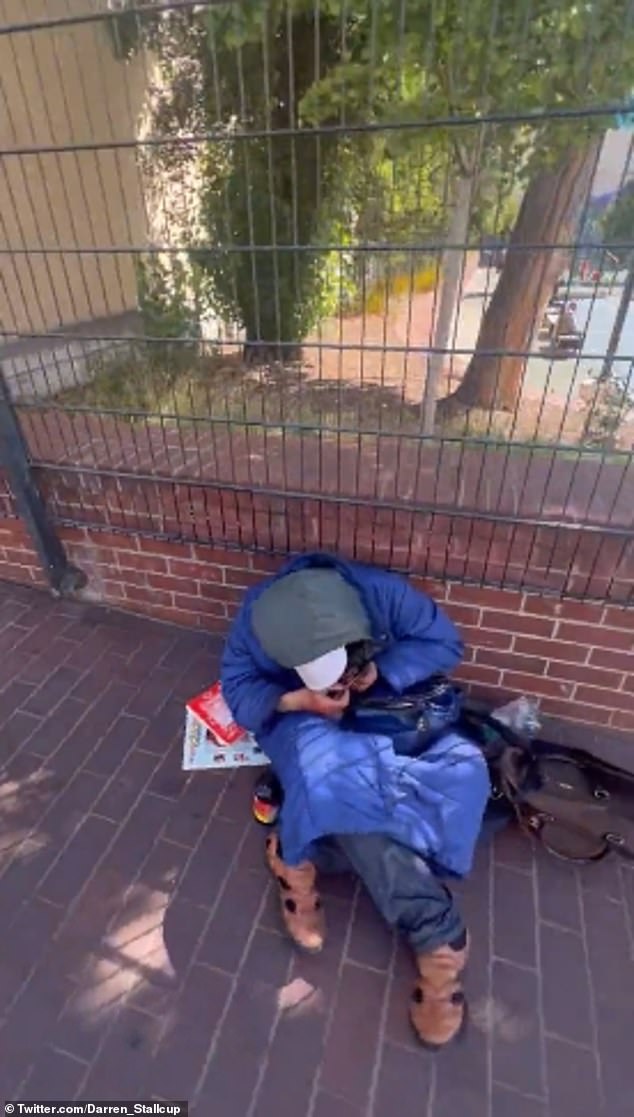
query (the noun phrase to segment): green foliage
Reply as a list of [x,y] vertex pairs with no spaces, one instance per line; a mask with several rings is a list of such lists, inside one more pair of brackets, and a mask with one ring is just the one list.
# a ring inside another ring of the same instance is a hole
[[85,382],[58,395],[59,403],[118,411],[131,420],[147,421],[147,414],[179,411],[176,400],[180,383],[188,384],[193,376],[204,373],[215,360],[215,354],[209,352],[210,346],[201,340],[200,322],[203,311],[209,302],[206,277],[185,259],[149,253],[137,262],[137,300],[141,323],[141,336],[116,346],[112,351],[95,354],[89,361],[89,373]]
[[529,5],[523,0],[510,0],[502,4],[481,0],[465,5],[462,0],[440,0],[408,6],[402,25],[398,17],[402,6],[394,0],[358,0],[351,6],[355,14],[355,36],[348,36],[348,50],[341,64],[313,85],[303,105],[309,122],[324,119],[338,100],[345,99],[346,119],[399,121],[494,114],[535,113],[534,124],[489,124],[481,128],[433,128],[430,133],[442,145],[453,146],[464,163],[475,154],[482,165],[495,145],[527,175],[531,173],[533,161],[556,160],[561,152],[611,123],[610,117],[564,119],[556,123],[543,119],[544,110],[592,107],[623,101],[629,94],[634,63],[634,30],[631,0],[535,0]]
[[586,402],[588,410],[587,417],[582,434],[583,443],[596,449],[607,450],[618,448],[620,433],[627,416],[634,408],[634,394],[629,387],[629,383],[617,374],[601,375],[593,385]]
[[[330,205],[337,180],[336,156],[338,146],[336,138],[287,135],[300,124],[299,106],[313,75],[316,27],[312,5],[260,2],[217,5],[205,13],[209,59],[207,119],[226,130],[227,140],[211,144],[207,152],[202,221],[206,242],[225,247],[225,251],[194,250],[194,259],[209,274],[218,307],[244,329],[248,342],[283,343],[281,356],[302,339],[319,315],[326,269],[326,254],[311,250],[311,245],[328,240],[334,215]],[[327,65],[334,56],[337,28],[324,17],[317,22],[321,48],[320,57]],[[245,132],[267,133],[245,139]]]
[[602,231],[605,241],[614,245],[610,250],[618,259],[620,263],[626,265],[634,252],[634,179],[626,184],[605,214],[602,223]]
[[62,406],[79,406],[96,410],[115,411],[131,422],[156,412],[159,401],[171,395],[183,369],[182,356],[173,344],[142,341],[131,341],[116,352],[94,355],[87,363],[88,374],[85,383],[62,391],[55,398]]
[[197,276],[176,256],[167,261],[157,254],[149,254],[145,259],[141,258],[137,264],[137,281],[138,303],[143,322],[144,334],[154,338],[185,338],[198,336],[201,291]]
[[[364,276],[353,255],[320,253],[319,243],[418,244],[444,236],[451,199],[445,180],[460,175],[474,181],[470,235],[509,232],[518,210],[522,185],[537,169],[610,124],[606,115],[545,120],[544,111],[590,107],[625,101],[634,71],[634,35],[631,0],[508,0],[500,4],[489,0],[423,0],[415,5],[396,0],[236,0],[199,9],[135,15],[119,0],[116,21],[119,56],[128,57],[143,40],[169,67],[168,95],[162,102],[158,131],[169,134],[202,127],[216,135],[205,153],[201,235],[192,255],[217,311],[239,323],[249,340],[299,342],[326,308],[334,308],[341,289]],[[471,126],[419,126],[419,121],[494,114],[504,117],[516,113],[533,114],[529,121],[500,120]],[[350,133],[330,126],[351,125]]]
[[[202,218],[206,241],[225,246],[225,251],[195,249],[191,256],[209,276],[217,305],[226,317],[237,321],[244,328],[248,340],[298,342],[312,324],[317,313],[319,279],[325,264],[324,254],[311,250],[310,244],[321,240],[321,230],[329,231],[325,203],[320,206],[317,193],[326,189],[326,170],[316,164],[331,159],[323,144],[317,153],[313,138],[235,142],[230,153],[228,174],[220,179],[211,173],[205,176]],[[214,147],[207,153],[207,163],[217,158]],[[272,158],[269,147],[276,151]]]
[[85,383],[64,391],[58,397],[59,403],[117,410],[131,419],[166,408],[166,403],[173,395],[180,380],[207,361],[200,338],[200,320],[202,311],[208,302],[205,277],[185,259],[149,253],[137,261],[136,268],[138,310],[141,318],[141,337],[116,346],[109,352],[99,352],[89,359],[89,374]]

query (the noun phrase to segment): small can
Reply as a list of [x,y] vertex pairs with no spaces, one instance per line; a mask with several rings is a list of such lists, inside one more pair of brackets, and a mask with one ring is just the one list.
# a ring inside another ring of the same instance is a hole
[[263,826],[273,826],[277,820],[282,805],[283,795],[282,789],[278,779],[272,771],[267,771],[259,776],[254,786],[252,798],[252,813],[255,820]]

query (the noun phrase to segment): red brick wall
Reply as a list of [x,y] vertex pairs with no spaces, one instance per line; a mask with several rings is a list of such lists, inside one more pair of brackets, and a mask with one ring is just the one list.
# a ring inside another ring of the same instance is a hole
[[[520,692],[540,696],[544,712],[563,719],[620,730],[634,730],[634,613],[619,607],[565,601],[518,592],[413,579],[441,602],[462,630],[468,652],[458,674],[474,693],[499,702]],[[235,550],[166,542],[125,534],[61,528],[60,534],[71,559],[89,575],[89,595],[94,599],[176,623],[225,632],[246,589],[283,561]],[[18,520],[0,520],[0,578],[42,585],[37,559]]]
[[22,522],[16,519],[0,519],[0,576],[2,580],[22,583],[39,587],[43,587],[47,585],[38,557],[33,548],[28,534]]
[[[590,511],[566,501],[571,482],[581,485],[568,460],[548,461],[560,496],[533,491],[520,522],[512,522],[513,506],[501,505],[492,516],[476,499],[469,508],[448,504],[436,510],[418,508],[414,490],[401,492],[396,508],[381,503],[389,498],[388,482],[394,471],[386,465],[365,475],[366,459],[347,462],[348,499],[326,488],[310,493],[292,490],[292,477],[304,477],[300,462],[286,480],[280,477],[280,493],[258,489],[253,479],[232,487],[208,483],[61,470],[49,467],[39,472],[38,483],[52,517],[62,523],[83,524],[100,530],[188,539],[194,541],[223,540],[223,546],[284,554],[311,549],[343,550],[371,563],[461,582],[520,585],[584,599],[628,600],[634,579],[634,551],[620,531],[560,528],[560,519],[581,523]],[[615,503],[615,493],[630,492],[622,469],[608,475],[603,514]],[[519,491],[528,490],[529,457],[523,460]],[[510,471],[502,451],[495,460],[497,476]],[[423,505],[434,491],[434,483],[426,473],[428,488],[419,494]],[[354,496],[358,475],[368,490],[359,502]],[[465,474],[478,473],[483,463],[474,457]],[[542,501],[555,523],[540,523]],[[595,493],[597,478],[589,474],[584,477],[591,493]],[[441,474],[451,472],[447,463],[442,463]],[[496,489],[492,479],[482,490]],[[412,476],[418,478],[414,463],[410,463]],[[630,519],[630,507],[619,512]]]

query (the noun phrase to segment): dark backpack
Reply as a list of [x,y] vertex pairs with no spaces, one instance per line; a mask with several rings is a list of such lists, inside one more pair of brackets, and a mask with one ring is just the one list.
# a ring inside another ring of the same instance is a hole
[[[374,728],[374,716],[382,732],[389,732],[389,719],[397,751],[414,752],[412,741],[417,734],[419,750],[452,725],[480,746],[487,761],[491,779],[493,801],[509,803],[523,829],[535,834],[554,855],[573,861],[598,860],[612,850],[634,860],[634,775],[581,749],[554,744],[538,739],[531,740],[464,700],[461,690],[449,680],[438,677],[399,696],[363,698],[357,708],[357,725]],[[400,734],[407,747],[398,748]]]

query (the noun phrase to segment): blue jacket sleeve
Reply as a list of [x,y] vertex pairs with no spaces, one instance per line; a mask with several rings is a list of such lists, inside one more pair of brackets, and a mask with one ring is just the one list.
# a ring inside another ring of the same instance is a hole
[[430,597],[416,590],[402,578],[387,573],[385,586],[388,624],[394,643],[377,657],[376,663],[380,674],[396,692],[401,692],[435,674],[448,672],[460,662],[464,651],[464,645],[456,628],[450,619]]
[[222,692],[234,718],[240,726],[256,735],[268,725],[274,716],[278,702],[286,688],[278,684],[263,673],[253,658],[243,634],[239,615],[230,633],[224,652],[221,665],[221,682]]

